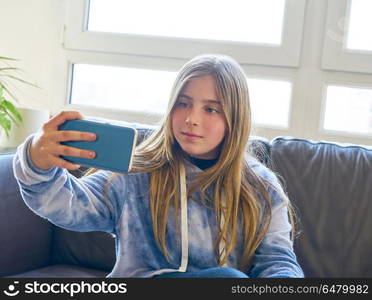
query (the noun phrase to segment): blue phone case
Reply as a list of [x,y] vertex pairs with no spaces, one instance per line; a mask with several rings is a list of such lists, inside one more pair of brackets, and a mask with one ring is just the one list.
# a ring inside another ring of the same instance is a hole
[[91,132],[95,133],[97,137],[95,141],[74,141],[60,142],[62,144],[82,149],[93,150],[96,154],[95,158],[89,159],[71,156],[60,156],[64,159],[74,163],[86,166],[118,172],[127,172],[131,170],[133,150],[136,144],[137,136],[137,129],[130,127],[86,120],[69,120],[59,126],[59,130],[70,130],[87,132]]

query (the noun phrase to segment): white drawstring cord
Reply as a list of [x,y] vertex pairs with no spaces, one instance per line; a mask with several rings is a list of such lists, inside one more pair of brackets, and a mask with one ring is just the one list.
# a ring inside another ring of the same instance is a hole
[[187,268],[188,260],[188,225],[187,206],[187,202],[186,181],[185,168],[183,164],[181,162],[180,167],[180,176],[181,208],[181,264],[178,270],[180,272],[185,272]]
[[[182,163],[180,166],[180,178],[181,210],[181,263],[178,269],[179,272],[185,272],[187,268],[188,262],[188,243],[189,245],[188,236],[188,226],[187,203],[186,178],[185,172],[185,168]],[[225,242],[224,236],[220,242],[219,247],[220,255],[226,253]],[[222,193],[222,199],[223,211],[225,210],[226,198],[224,191]],[[221,227],[222,229],[225,223],[224,211],[221,215]],[[222,265],[227,267],[227,262]]]

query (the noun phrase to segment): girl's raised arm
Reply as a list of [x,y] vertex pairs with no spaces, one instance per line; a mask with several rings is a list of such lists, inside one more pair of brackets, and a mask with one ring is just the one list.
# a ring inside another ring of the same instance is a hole
[[30,148],[34,138],[34,135],[28,137],[24,143],[18,147],[13,163],[14,174],[20,187],[21,194],[25,202],[32,211],[55,224],[66,229],[77,231],[101,231],[114,232],[117,221],[118,215],[123,205],[123,201],[126,197],[126,180],[124,180],[125,175],[116,177],[108,186],[106,191],[105,186],[112,173],[105,171],[99,171],[89,176],[78,179],[69,173],[66,169],[56,166],[54,166],[46,170],[36,167],[30,157]]

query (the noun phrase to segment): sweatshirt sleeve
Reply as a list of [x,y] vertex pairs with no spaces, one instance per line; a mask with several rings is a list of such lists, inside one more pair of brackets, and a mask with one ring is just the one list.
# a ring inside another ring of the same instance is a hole
[[256,250],[252,261],[252,265],[247,274],[249,277],[262,278],[297,277],[304,277],[304,274],[298,262],[293,249],[293,243],[290,237],[292,227],[289,221],[288,215],[287,202],[289,201],[277,179],[274,173],[262,165],[259,172],[264,178],[273,184],[275,188],[269,188],[269,193],[271,197],[272,209],[272,215],[269,229],[260,245]]
[[71,174],[64,168],[54,167],[47,170],[42,170],[33,165],[29,155],[29,149],[33,136],[32,134],[17,149],[13,162],[13,171],[20,188],[21,195],[27,206],[36,214],[48,220],[54,224],[69,230],[78,231],[105,231],[113,233],[126,196],[127,187],[126,182],[121,175],[117,175],[110,183],[106,189],[105,186],[113,173],[106,171],[99,171],[89,176],[83,177],[78,179]]

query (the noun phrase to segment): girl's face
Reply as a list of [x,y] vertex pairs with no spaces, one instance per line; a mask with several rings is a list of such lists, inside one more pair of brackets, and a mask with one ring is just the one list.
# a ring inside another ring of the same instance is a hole
[[219,151],[219,146],[224,138],[227,125],[226,119],[220,102],[217,97],[214,78],[211,76],[205,76],[194,78],[189,81],[181,91],[175,104],[172,116],[172,130],[175,137],[182,149],[192,157],[204,159],[212,159],[217,158]]

